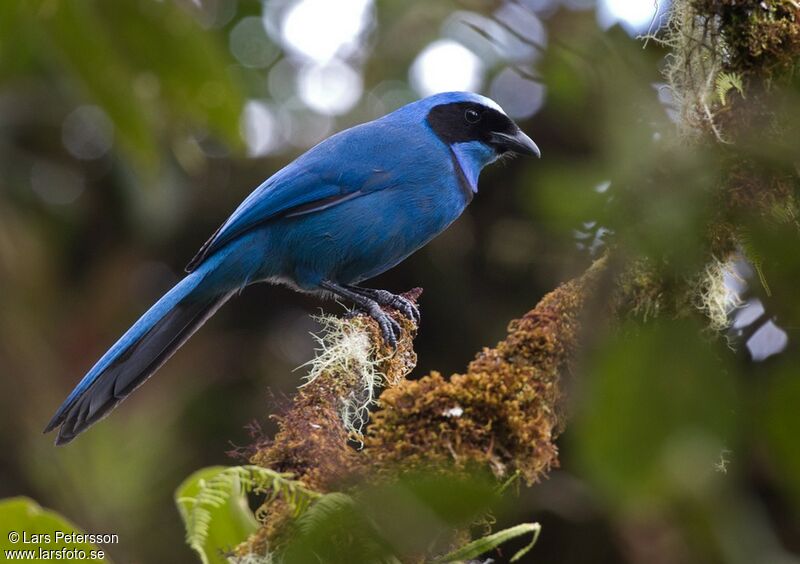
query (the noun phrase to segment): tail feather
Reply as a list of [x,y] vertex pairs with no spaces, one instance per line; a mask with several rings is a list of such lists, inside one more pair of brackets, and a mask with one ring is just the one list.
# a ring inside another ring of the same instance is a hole
[[100,359],[73,391],[44,430],[48,432],[60,427],[55,444],[65,444],[106,415],[168,360],[177,349],[231,296],[232,292],[214,295],[205,295],[197,289],[202,283],[202,279],[196,274],[187,277],[160,300]]

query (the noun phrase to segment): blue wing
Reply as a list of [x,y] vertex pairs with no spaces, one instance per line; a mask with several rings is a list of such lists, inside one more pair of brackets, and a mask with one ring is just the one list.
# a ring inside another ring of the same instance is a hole
[[303,155],[268,179],[252,192],[202,247],[186,267],[187,272],[192,272],[209,256],[221,247],[245,233],[275,218],[296,216],[315,212],[372,192],[388,188],[399,183],[399,178],[390,170],[403,170],[378,157],[387,147],[374,139],[387,138],[383,135],[390,132],[381,130],[394,129],[378,122],[372,122],[343,132],[328,139]]

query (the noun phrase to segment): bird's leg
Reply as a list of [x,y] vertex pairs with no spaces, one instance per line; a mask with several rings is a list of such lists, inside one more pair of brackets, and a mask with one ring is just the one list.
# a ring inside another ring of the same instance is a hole
[[374,299],[357,292],[350,288],[333,283],[329,281],[321,281],[320,287],[340,297],[351,301],[376,321],[380,327],[383,338],[393,349],[397,349],[397,340],[401,333],[401,327],[391,316],[381,309],[380,304]]
[[347,286],[347,288],[357,293],[372,299],[380,305],[389,307],[398,311],[417,325],[419,325],[421,317],[418,307],[413,302],[402,296],[394,294],[385,290],[365,288],[354,286]]

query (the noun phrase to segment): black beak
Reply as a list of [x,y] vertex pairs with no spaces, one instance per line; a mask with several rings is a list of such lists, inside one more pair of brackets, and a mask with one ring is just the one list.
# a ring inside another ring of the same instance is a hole
[[501,151],[510,151],[518,154],[534,156],[540,159],[541,155],[540,149],[525,133],[518,129],[515,134],[509,134],[501,132],[494,132],[491,134],[492,144]]

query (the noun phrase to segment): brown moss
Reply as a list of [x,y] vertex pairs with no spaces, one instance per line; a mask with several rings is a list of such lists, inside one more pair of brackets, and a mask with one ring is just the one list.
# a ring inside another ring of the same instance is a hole
[[468,367],[467,372],[446,378],[436,371],[417,381],[404,381],[384,392],[368,432],[364,454],[369,464],[384,468],[414,468],[440,464],[457,469],[487,467],[499,478],[518,471],[530,484],[557,463],[557,448],[553,441],[559,429],[560,370],[565,367],[577,342],[580,314],[589,291],[597,281],[606,261],[599,261],[580,278],[563,285],[543,298],[536,307],[521,318],[510,323],[508,336],[495,347],[483,349]]
[[[326,374],[298,391],[289,410],[285,414],[272,416],[278,420],[279,430],[273,439],[261,445],[251,459],[251,463],[282,472],[290,472],[310,488],[322,492],[330,491],[334,484],[345,479],[357,465],[356,452],[347,445],[348,435],[341,422],[339,406],[342,391],[333,374]],[[279,497],[262,504],[258,511],[262,527],[236,550],[240,554],[266,554],[268,550],[274,548],[275,542],[291,521],[292,509]]]
[[[343,369],[325,371],[314,380],[298,390],[289,409],[283,414],[271,416],[278,422],[279,430],[273,439],[261,445],[251,459],[252,463],[283,472],[290,472],[309,487],[321,492],[331,491],[350,476],[358,464],[358,452],[347,442],[352,438],[343,425],[341,416],[342,400],[353,390],[362,386],[357,377]],[[400,340],[397,351],[390,351],[383,342],[377,322],[367,316],[359,315],[353,323],[367,328],[373,343],[382,343],[377,355],[381,360],[378,370],[383,373],[390,384],[404,378],[416,365],[416,355],[413,349],[413,339],[416,329],[413,323],[394,312],[395,318],[402,326],[404,333]],[[420,296],[421,290],[414,290],[404,296],[415,301]]]
[[290,411],[277,417],[280,430],[272,441],[253,456],[251,462],[281,472],[290,472],[312,488],[325,491],[342,476],[346,476],[354,464],[354,451],[347,447],[348,435],[341,424],[339,404],[339,387],[328,378],[320,378],[298,391]]
[[284,532],[290,529],[293,516],[293,509],[281,498],[279,497],[269,503],[261,506],[257,512],[257,518],[261,526],[245,541],[241,543],[235,548],[234,553],[240,557],[253,554],[258,555],[266,555],[274,550],[277,540],[281,538]]
[[[289,472],[311,489],[324,493],[342,488],[356,476],[361,466],[361,456],[350,442],[352,438],[342,422],[342,402],[353,390],[363,386],[356,375],[341,368],[322,371],[316,379],[299,389],[285,413],[270,416],[278,422],[278,431],[272,440],[261,440],[250,460],[251,463],[282,472]],[[397,351],[392,351],[383,343],[377,323],[367,316],[359,315],[352,322],[353,327],[366,328],[373,343],[381,343],[376,355],[381,360],[378,370],[384,374],[389,384],[404,378],[416,365],[416,355],[413,349],[413,338],[417,330],[413,323],[394,312],[395,319],[404,327]],[[240,546],[238,552],[264,554],[268,545],[273,545],[291,520],[291,508],[278,498],[264,504],[259,510],[263,525],[248,541]],[[404,295],[415,302],[421,293],[418,288]]]

